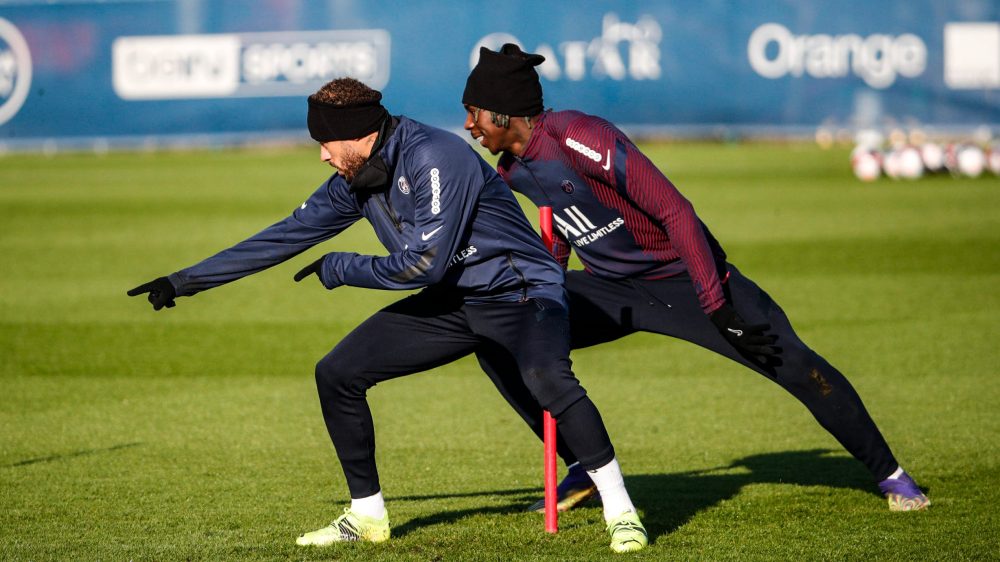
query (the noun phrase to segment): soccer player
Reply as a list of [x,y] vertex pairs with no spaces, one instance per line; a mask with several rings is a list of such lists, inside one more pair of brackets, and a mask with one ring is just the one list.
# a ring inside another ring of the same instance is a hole
[[[510,186],[540,206],[552,206],[557,258],[565,268],[572,248],[587,269],[567,273],[573,348],[581,348],[613,340],[638,331],[658,333],[696,343],[764,375],[800,400],[827,431],[868,468],[893,511],[922,510],[931,503],[899,464],[847,378],[799,339],[782,309],[763,290],[726,260],[724,251],[677,188],[652,164],[623,133],[605,120],[576,111],[543,111],[541,86],[535,68],[545,57],[522,52],[515,44],[505,44],[498,53],[482,47],[478,63],[469,75],[462,100],[467,112],[465,130],[492,154],[501,154],[497,169]],[[568,509],[596,493],[570,453],[559,452],[571,467],[560,486],[560,509]],[[538,433],[541,414],[526,403],[530,424]]]
[[[316,366],[315,375],[323,416],[347,481],[352,504],[328,526],[298,537],[298,545],[326,545],[343,541],[386,541],[391,533],[375,462],[374,426],[365,393],[377,383],[441,366],[473,352],[484,366],[500,363],[518,385],[529,388],[533,407],[550,410],[568,447],[600,491],[613,551],[639,550],[647,544],[646,534],[625,488],[620,468],[600,414],[571,370],[564,273],[539,240],[510,191],[495,171],[461,137],[400,116],[391,116],[380,102],[382,94],[353,79],[343,78],[328,83],[308,99],[308,129],[320,146],[321,161],[339,169],[287,218],[201,262],[127,291],[130,296],[145,294],[155,310],[174,306],[176,297],[191,295],[272,267],[332,237],[364,217],[372,226],[389,255],[377,256],[345,252],[330,252],[295,274],[295,282],[314,274],[328,290],[343,285],[393,290],[424,289],[377,312],[341,340]],[[505,381],[495,379],[502,392]]]

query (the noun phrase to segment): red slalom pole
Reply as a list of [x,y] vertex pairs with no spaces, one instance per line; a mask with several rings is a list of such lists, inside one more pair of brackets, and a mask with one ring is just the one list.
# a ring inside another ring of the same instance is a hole
[[558,532],[557,468],[556,457],[556,421],[546,409],[544,413],[544,453],[545,491],[544,495],[545,511],[545,532],[554,534]]
[[[557,485],[556,440],[556,421],[546,409],[543,416],[544,466],[544,494],[545,516],[545,532],[554,534],[558,532]],[[539,208],[540,227],[543,243],[549,251],[553,253],[552,208],[547,206]]]
[[539,208],[539,220],[542,239],[546,248],[550,253],[554,251],[554,244],[552,226],[552,207],[544,206]]

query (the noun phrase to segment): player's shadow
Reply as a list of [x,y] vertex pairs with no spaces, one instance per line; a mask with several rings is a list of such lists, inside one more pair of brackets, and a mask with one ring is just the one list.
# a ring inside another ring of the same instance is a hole
[[398,526],[393,526],[392,533],[394,537],[401,537],[421,527],[439,524],[451,523],[463,518],[474,515],[489,514],[500,515],[518,513],[523,513],[526,507],[543,491],[539,488],[518,488],[503,490],[454,493],[419,495],[395,496],[387,498],[387,502],[402,501],[419,501],[441,499],[498,496],[510,497],[510,501],[503,505],[488,507],[480,507],[439,512],[429,515],[412,519]]
[[[743,487],[753,484],[772,483],[854,489],[877,494],[877,489],[868,473],[858,461],[845,455],[831,456],[832,450],[815,449],[753,455],[739,459],[726,466],[676,473],[627,475],[625,479],[632,499],[644,514],[643,521],[651,538],[670,533],[682,526],[698,513],[738,494]],[[540,488],[515,489],[451,494],[394,497],[389,500],[418,500],[482,496],[508,496],[511,501],[505,505],[447,511],[413,519],[393,529],[394,535],[402,536],[420,527],[452,522],[471,515],[520,513],[542,493]]]
[[752,455],[738,459],[725,466],[679,473],[626,475],[626,484],[634,502],[644,514],[643,522],[651,538],[669,534],[685,524],[698,513],[735,496],[746,486],[754,484],[782,484],[852,489],[879,495],[878,489],[861,463],[834,450],[815,449]]
[[6,465],[4,467],[18,467],[42,463],[56,462],[60,462],[79,457],[106,453],[143,445],[145,443],[139,442],[132,442],[107,447],[79,450],[67,453],[50,455],[26,459]]

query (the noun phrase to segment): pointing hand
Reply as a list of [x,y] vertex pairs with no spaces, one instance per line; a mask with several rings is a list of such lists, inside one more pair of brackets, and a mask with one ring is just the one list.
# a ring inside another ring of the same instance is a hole
[[153,308],[157,311],[165,307],[170,308],[175,306],[174,298],[176,297],[176,290],[167,277],[160,277],[154,280],[136,287],[126,292],[128,296],[137,296],[148,292],[147,300],[152,304]]

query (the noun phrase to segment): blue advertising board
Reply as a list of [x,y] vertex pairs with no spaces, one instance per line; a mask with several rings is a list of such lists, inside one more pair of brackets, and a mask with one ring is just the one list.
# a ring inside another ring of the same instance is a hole
[[383,91],[388,109],[443,127],[460,128],[463,116],[460,100],[466,77],[481,47],[513,42],[548,59],[540,68],[547,106],[585,110],[626,126],[803,128],[830,122],[845,127],[879,125],[889,120],[937,125],[1000,125],[1000,3],[993,0],[914,1],[900,0],[688,2],[578,0],[554,2],[375,1],[279,0],[252,3],[230,0],[111,1],[29,1],[0,3],[0,143],[14,145],[48,140],[97,139],[298,134],[304,130],[305,97],[333,77],[354,76]]

